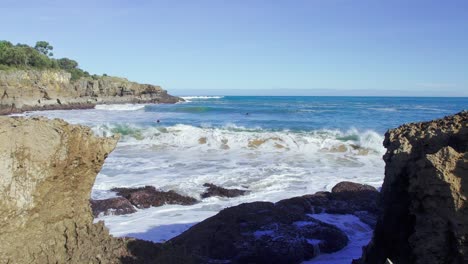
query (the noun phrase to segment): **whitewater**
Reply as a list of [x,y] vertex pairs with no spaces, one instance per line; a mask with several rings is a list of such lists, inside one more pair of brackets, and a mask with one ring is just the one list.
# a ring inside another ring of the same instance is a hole
[[[99,216],[96,221],[103,220],[113,235],[134,237],[159,242],[167,241],[197,223],[217,213],[224,208],[247,202],[260,201],[276,202],[282,199],[323,191],[330,191],[335,184],[344,180],[368,184],[380,189],[384,176],[384,163],[381,156],[386,152],[382,144],[385,131],[404,123],[429,120],[458,112],[468,107],[468,98],[309,97],[251,97],[215,96],[186,96],[186,102],[172,105],[98,105],[95,109],[79,110],[30,112],[26,116],[42,115],[52,118],[62,118],[71,123],[89,125],[97,135],[104,136],[120,134],[121,138],[115,150],[110,154],[97,178],[92,191],[92,199],[104,199],[116,196],[110,189],[114,187],[138,187],[150,185],[165,191],[173,190],[178,193],[199,199],[199,203],[191,206],[169,205],[138,210],[135,214],[117,216]],[[351,244],[338,253],[323,255],[306,263],[349,263],[352,258],[358,257],[362,246],[367,244],[372,234],[372,230],[353,216],[336,216],[323,214],[314,216],[321,220],[342,227],[351,239]],[[206,199],[200,199],[200,194],[204,192],[203,183],[212,183],[227,188],[235,188],[249,191],[247,195],[234,198],[211,197]]]

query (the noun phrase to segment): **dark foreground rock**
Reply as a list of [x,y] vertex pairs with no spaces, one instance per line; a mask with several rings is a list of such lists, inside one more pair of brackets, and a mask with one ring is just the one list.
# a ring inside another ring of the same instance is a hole
[[466,202],[468,194],[468,112],[464,111],[458,114],[434,121],[404,125],[396,129],[391,130],[386,134],[384,144],[387,149],[384,159],[386,164],[381,204],[383,209],[383,213],[378,221],[372,241],[364,251],[362,259],[353,263],[379,264],[384,263],[387,258],[398,264],[414,263],[418,264],[429,263],[468,263],[468,207]]
[[319,213],[342,214],[352,214],[356,216],[362,221],[374,227],[380,209],[378,205],[379,193],[376,189],[371,186],[348,182],[342,182],[333,187],[332,192],[318,192],[312,195],[306,195],[283,200],[278,202],[278,204],[291,208],[292,207],[305,213]]
[[132,204],[126,198],[122,197],[117,197],[101,200],[90,200],[92,210],[94,217],[98,217],[101,213],[104,215],[119,215],[130,214],[136,212],[136,210]]
[[214,196],[226,197],[230,198],[244,195],[247,191],[243,190],[235,189],[227,189],[210,183],[206,183],[202,186],[207,187],[207,190],[205,192],[201,194],[201,198],[206,198]]
[[305,260],[312,258],[320,253],[329,253],[337,251],[347,245],[348,241],[347,235],[334,226],[319,221],[307,216],[298,210],[267,202],[253,202],[225,209],[216,215],[194,226],[182,234],[170,240],[166,244],[176,251],[186,252],[196,258],[199,263],[206,263],[216,261],[226,263],[299,263]]
[[126,199],[132,204],[138,208],[145,208],[161,206],[167,204],[192,205],[198,202],[196,199],[191,197],[181,195],[173,191],[166,192],[157,190],[154,186],[144,186],[146,187],[134,188],[116,188],[110,189],[116,192],[120,196],[124,197]]

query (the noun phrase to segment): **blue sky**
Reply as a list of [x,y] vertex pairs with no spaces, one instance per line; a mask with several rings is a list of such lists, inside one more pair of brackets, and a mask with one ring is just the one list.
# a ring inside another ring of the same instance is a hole
[[123,1],[89,1],[40,1],[2,0],[0,21],[1,25],[0,38],[17,43],[34,44],[36,40],[48,40],[54,47],[55,57],[68,57],[77,60],[82,68],[92,73],[122,76],[135,81],[162,85],[166,89],[177,94],[224,94],[369,95],[435,95],[468,96],[468,1],[430,1],[330,0],[302,1],[296,0],[272,1],[250,0],[224,1],[219,0],[179,1]]

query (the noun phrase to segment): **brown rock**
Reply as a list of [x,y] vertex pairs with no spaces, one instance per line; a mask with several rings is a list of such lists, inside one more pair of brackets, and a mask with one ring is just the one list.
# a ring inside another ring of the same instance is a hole
[[355,263],[384,263],[387,258],[396,263],[468,263],[468,213],[466,199],[468,192],[468,112],[464,111],[458,114],[429,122],[411,124],[407,124],[387,132],[384,143],[387,150],[384,159],[386,163],[385,178],[382,190],[382,201],[383,213],[378,221],[372,242],[368,245],[363,254],[363,258]]
[[102,213],[105,215],[117,215],[130,214],[136,212],[136,210],[132,204],[125,198],[121,197],[112,198],[101,200],[90,200],[92,210],[94,217],[98,217]]
[[61,120],[49,120],[42,118],[31,119],[0,117],[0,217],[0,263],[118,263],[121,256],[127,254],[124,241],[111,237],[102,222],[94,224],[89,204],[90,192],[96,176],[108,154],[113,150],[117,142],[117,138],[96,138],[89,128],[68,124]]
[[193,205],[198,202],[196,199],[191,197],[180,195],[173,191],[166,192],[157,190],[154,186],[144,186],[146,187],[134,188],[114,188],[110,190],[117,192],[117,195],[122,196],[128,200],[132,204],[138,208],[148,208],[152,206],[156,207],[168,204]]
[[0,115],[36,110],[69,109],[83,109],[92,108],[97,104],[140,103],[176,103],[184,100],[181,98],[169,95],[165,90],[158,86],[131,82],[126,79],[117,77],[103,76],[97,79],[89,77],[84,77],[74,81],[71,80],[71,74],[67,72],[59,70],[24,70],[6,71],[0,70],[0,111]]
[[201,198],[206,198],[214,196],[227,197],[231,198],[234,197],[240,196],[245,194],[246,192],[245,190],[233,189],[226,189],[210,183],[206,183],[202,186],[209,188],[202,194],[201,193]]

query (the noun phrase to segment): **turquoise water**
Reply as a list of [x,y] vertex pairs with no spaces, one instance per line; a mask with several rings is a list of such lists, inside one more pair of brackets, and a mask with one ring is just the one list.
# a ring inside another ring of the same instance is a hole
[[173,105],[154,105],[145,107],[145,111],[155,113],[155,118],[159,118],[167,125],[182,124],[188,124],[198,126],[223,126],[229,123],[248,128],[257,128],[279,130],[283,129],[298,130],[336,129],[345,130],[352,128],[371,130],[382,133],[388,129],[396,127],[403,123],[429,120],[458,112],[464,109],[468,109],[468,98],[424,98],[396,97],[263,97],[254,97],[228,96],[217,99],[189,98],[188,103]]

